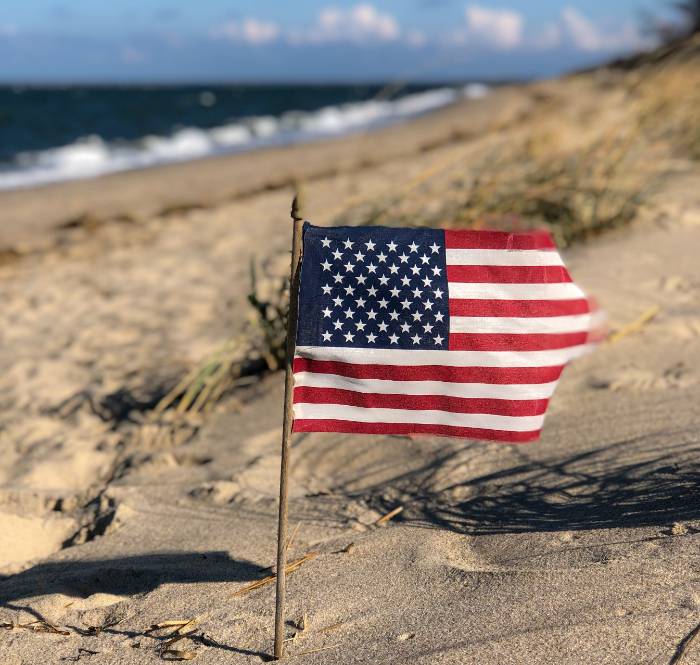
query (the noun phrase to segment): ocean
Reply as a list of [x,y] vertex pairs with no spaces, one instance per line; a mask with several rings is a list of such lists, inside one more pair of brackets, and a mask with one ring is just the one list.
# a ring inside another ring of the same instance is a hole
[[388,95],[389,87],[380,85],[273,85],[22,87],[0,87],[0,189],[11,189],[80,178],[239,151],[312,140],[375,128],[425,113],[467,97],[474,98],[487,94],[488,87],[477,82],[466,85],[407,85]]

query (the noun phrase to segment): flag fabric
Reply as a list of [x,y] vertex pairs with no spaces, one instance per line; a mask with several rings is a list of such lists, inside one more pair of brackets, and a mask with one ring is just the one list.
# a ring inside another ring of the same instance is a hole
[[572,280],[548,231],[513,233],[497,231],[406,229],[378,227],[314,227],[306,222],[304,229],[294,376],[294,431],[413,435],[426,434],[522,443],[539,438],[548,404],[566,363],[589,350],[600,331],[594,304]]

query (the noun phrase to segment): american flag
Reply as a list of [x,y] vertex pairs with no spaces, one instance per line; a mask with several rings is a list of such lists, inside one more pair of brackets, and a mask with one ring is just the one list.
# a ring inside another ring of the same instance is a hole
[[409,229],[374,227],[316,227],[304,224],[296,352],[294,362],[294,431],[387,434],[428,434],[521,443],[539,438],[549,400],[567,362],[589,350],[599,330],[595,308],[581,289],[573,282],[548,232],[540,231],[513,233],[496,231]]

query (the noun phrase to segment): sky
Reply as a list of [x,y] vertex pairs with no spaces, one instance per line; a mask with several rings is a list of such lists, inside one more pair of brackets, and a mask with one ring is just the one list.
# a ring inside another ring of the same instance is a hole
[[551,76],[650,46],[650,38],[640,27],[644,13],[661,13],[666,5],[663,0],[196,0],[0,0],[0,82],[134,82],[299,81],[470,80],[514,79]]

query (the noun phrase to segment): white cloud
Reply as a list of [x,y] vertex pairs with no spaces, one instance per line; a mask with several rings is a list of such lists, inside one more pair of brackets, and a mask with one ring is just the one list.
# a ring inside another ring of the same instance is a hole
[[427,44],[428,40],[425,34],[420,31],[415,29],[411,29],[406,32],[404,38],[407,44],[415,48],[419,48]]
[[396,20],[391,14],[379,11],[372,4],[362,3],[346,9],[339,7],[326,7],[320,10],[314,25],[303,31],[295,31],[289,34],[289,41],[296,44],[332,42],[351,42],[360,43],[372,41],[388,42],[398,40],[401,34],[400,28]]
[[523,39],[524,17],[514,10],[502,9],[492,9],[479,5],[473,4],[468,6],[465,11],[465,16],[467,24],[467,33],[466,38],[472,37],[477,40],[485,42],[503,50],[509,50],[521,45]]
[[229,21],[211,30],[210,34],[213,39],[225,39],[238,42],[242,42],[256,45],[268,43],[276,40],[280,34],[280,30],[278,25],[274,23],[253,18],[247,18],[241,21]]
[[18,35],[18,31],[17,27],[13,24],[0,24],[0,37],[12,38]]
[[570,40],[578,49],[589,52],[598,52],[603,51],[620,52],[632,49],[640,49],[649,46],[649,40],[644,38],[632,22],[627,22],[615,29],[604,29],[593,22],[573,7],[567,7],[562,10],[561,19],[562,24]]
[[562,42],[562,28],[557,22],[551,22],[545,24],[537,34],[532,39],[531,43],[534,48],[544,50],[549,50],[560,46]]
[[121,61],[127,64],[137,64],[142,62],[147,59],[145,53],[131,46],[124,46],[120,51],[119,58],[120,56]]

